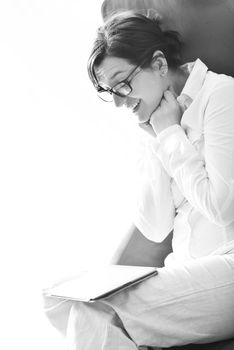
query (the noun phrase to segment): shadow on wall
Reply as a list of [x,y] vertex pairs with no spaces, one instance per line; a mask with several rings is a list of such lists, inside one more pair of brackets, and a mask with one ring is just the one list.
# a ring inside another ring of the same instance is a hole
[[234,76],[234,47],[233,43],[234,27],[234,0],[228,0],[164,0],[104,0],[102,7],[102,13],[104,20],[113,13],[121,9],[126,10],[142,10],[153,9],[161,15],[163,19],[163,28],[177,30],[181,35],[184,43],[183,56],[184,62],[194,61],[196,58],[200,58],[210,69],[218,73],[223,73]]

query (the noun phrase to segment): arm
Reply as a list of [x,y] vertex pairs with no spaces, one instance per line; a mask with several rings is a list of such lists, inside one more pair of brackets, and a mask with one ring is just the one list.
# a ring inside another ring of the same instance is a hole
[[170,126],[158,135],[159,145],[156,152],[164,167],[167,171],[174,179],[183,194],[193,207],[212,222],[221,226],[225,226],[234,221],[234,185],[233,181],[234,177],[234,101],[233,97],[234,89],[234,85],[232,81],[224,86],[216,87],[209,99],[205,110],[203,131],[204,143],[204,159],[190,142],[181,126],[177,125]]
[[167,236],[162,242],[158,243],[149,240],[139,231],[137,227],[133,225],[124,239],[117,250],[111,262],[113,264],[124,265],[147,266],[153,266],[160,267],[164,265],[164,260],[171,251],[172,250],[171,245],[172,233]]

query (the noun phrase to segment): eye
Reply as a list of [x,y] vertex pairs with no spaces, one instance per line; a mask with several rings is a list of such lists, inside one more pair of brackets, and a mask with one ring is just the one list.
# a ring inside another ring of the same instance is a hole
[[125,82],[121,82],[117,84],[113,89],[113,91],[115,91],[122,94],[125,94],[129,92],[129,87]]
[[121,82],[120,82],[113,87],[113,90],[118,90],[125,86],[127,84],[123,81]]

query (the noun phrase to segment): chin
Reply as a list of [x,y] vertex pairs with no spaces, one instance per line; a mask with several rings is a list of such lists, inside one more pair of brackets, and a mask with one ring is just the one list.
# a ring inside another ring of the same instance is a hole
[[138,119],[138,123],[140,124],[144,124],[149,122],[150,118],[145,119],[147,118],[143,119]]
[[141,123],[147,123],[150,119],[152,113],[141,111],[141,112],[138,113],[140,114],[136,113],[136,114],[138,118],[138,122]]

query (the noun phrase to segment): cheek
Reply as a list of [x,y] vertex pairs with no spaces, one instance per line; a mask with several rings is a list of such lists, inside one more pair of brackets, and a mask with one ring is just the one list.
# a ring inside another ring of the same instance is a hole
[[145,93],[146,91],[145,98],[145,102],[150,106],[148,107],[156,108],[160,102],[163,96],[163,90],[161,85],[159,83],[156,87],[156,84],[149,84],[147,87]]
[[135,90],[137,98],[141,98],[144,103],[144,105],[148,112],[149,113],[156,109],[160,102],[163,96],[164,91],[163,90],[163,85],[161,80],[159,76],[154,75],[147,73],[145,73],[145,75],[140,77],[142,78],[138,80],[138,81],[136,85],[136,90]]

